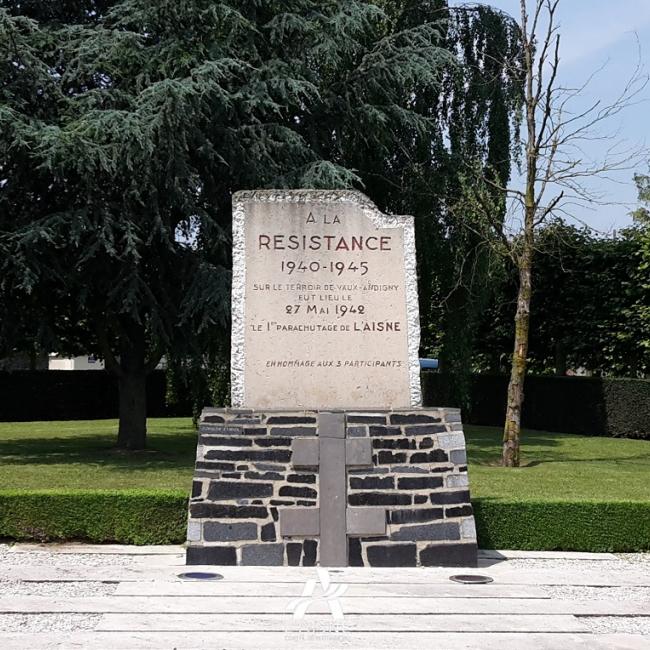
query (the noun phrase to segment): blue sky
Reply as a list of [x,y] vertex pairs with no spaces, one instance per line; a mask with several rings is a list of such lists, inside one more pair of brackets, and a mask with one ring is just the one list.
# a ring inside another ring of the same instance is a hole
[[[650,0],[560,0],[558,12],[561,39],[559,83],[569,86],[581,84],[599,68],[604,67],[593,80],[580,102],[601,99],[605,102],[613,100],[622,89],[639,60],[639,46],[641,63],[646,74],[650,72]],[[632,178],[634,170],[617,172],[614,182],[599,181],[595,185],[612,205],[573,209],[577,218],[602,232],[610,232],[633,223],[628,213],[636,204],[636,188]],[[622,114],[607,124],[606,132],[618,130],[618,138],[630,146],[645,145],[650,147],[650,87],[646,87],[641,96],[642,102],[625,110]],[[492,0],[481,4],[489,4],[519,18],[520,0]],[[593,143],[588,153],[593,160],[602,159],[610,143]],[[648,173],[648,163],[639,163],[637,172]],[[459,0],[450,0],[451,5],[468,4]],[[533,0],[528,0],[529,9],[534,5]]]

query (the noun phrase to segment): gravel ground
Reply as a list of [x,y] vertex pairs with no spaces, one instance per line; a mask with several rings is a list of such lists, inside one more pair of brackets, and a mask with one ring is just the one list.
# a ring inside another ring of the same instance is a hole
[[104,596],[111,596],[117,589],[119,583],[85,581],[81,582],[76,581],[62,582],[11,581],[0,581],[0,596],[36,596],[69,597]]
[[506,560],[508,568],[536,570],[534,569],[576,569],[606,573],[618,573],[622,572],[638,574],[650,574],[650,563],[646,558],[647,554],[628,554],[615,560],[587,560],[565,559],[547,559],[533,558],[529,559],[519,558]]
[[646,564],[650,567],[650,553],[640,553],[632,554],[626,553],[628,554],[616,554],[618,558],[624,561],[633,563],[638,564]]
[[650,616],[642,617],[606,616],[608,617],[579,617],[581,622],[587,626],[592,632],[600,634],[615,633],[624,633],[650,636]]
[[46,631],[73,631],[94,630],[101,618],[102,614],[63,614],[0,614],[0,631],[10,633],[20,632],[25,633],[36,633]]
[[138,556],[113,554],[102,554],[50,553],[44,550],[32,551],[10,551],[8,545],[0,545],[0,565],[9,566],[40,566],[44,565],[57,567],[100,566],[130,566],[134,565]]
[[583,601],[604,600],[648,602],[648,610],[650,614],[650,587],[624,586],[626,587],[599,587],[556,585],[542,585],[542,588],[550,597],[562,600],[578,600]]

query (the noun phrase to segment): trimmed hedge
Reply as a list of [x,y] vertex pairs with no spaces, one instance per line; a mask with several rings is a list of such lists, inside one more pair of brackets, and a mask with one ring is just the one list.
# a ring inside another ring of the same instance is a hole
[[599,552],[637,552],[650,550],[650,502],[562,502],[558,501],[516,502],[488,499],[475,499],[473,503],[475,511],[479,547],[490,549],[545,550]]
[[[140,544],[176,544],[185,542],[188,495],[180,491],[125,490],[119,491],[0,491],[0,537],[18,540],[53,541],[72,540]],[[650,502],[517,502],[489,499],[475,499],[473,503],[476,517],[479,547],[488,549],[563,550],[598,552],[633,552],[650,550]]]
[[[650,380],[591,377],[569,377],[531,376],[525,380],[525,397],[522,415],[522,426],[532,429],[588,435],[650,439]],[[507,376],[474,375],[471,381],[469,410],[463,414],[465,423],[503,427],[508,380]],[[450,397],[449,382],[444,374],[425,371],[422,375],[423,400],[425,405],[457,406]]]
[[124,543],[140,545],[149,544],[168,544],[184,542],[186,533],[188,494],[176,490],[164,491],[160,490],[88,491],[70,490],[44,491],[13,491],[0,491],[0,537],[26,541],[86,540],[91,542]]
[[[0,421],[31,421],[101,419],[118,417],[118,386],[116,377],[107,371],[99,370],[67,371],[52,370],[30,371],[0,371]],[[190,400],[185,400],[177,405],[170,405],[166,403],[167,384],[165,370],[154,370],[147,378],[147,408],[149,417],[188,416],[192,414]]]

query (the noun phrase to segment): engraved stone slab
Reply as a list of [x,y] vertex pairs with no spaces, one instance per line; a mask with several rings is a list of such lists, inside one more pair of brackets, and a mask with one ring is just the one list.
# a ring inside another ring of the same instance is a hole
[[233,197],[232,402],[234,407],[263,408],[301,408],[312,409],[354,407],[400,408],[421,404],[418,352],[419,324],[413,217],[383,215],[363,194],[351,191],[271,191],[237,192]]

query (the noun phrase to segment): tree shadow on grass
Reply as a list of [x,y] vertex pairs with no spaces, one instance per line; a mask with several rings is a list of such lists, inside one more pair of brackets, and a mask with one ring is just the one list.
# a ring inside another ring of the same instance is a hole
[[46,465],[77,464],[92,464],[114,469],[124,469],[153,470],[192,467],[196,451],[196,435],[190,434],[150,436],[148,449],[138,452],[128,452],[115,447],[115,435],[86,435],[78,437],[46,438],[28,438],[0,441],[0,462],[5,465],[22,465],[37,464]]
[[[550,463],[576,463],[636,461],[646,461],[650,463],[650,444],[646,453],[631,452],[603,455],[599,453],[592,455],[587,451],[585,455],[577,456],[561,444],[566,441],[574,441],[585,437],[575,436],[568,434],[548,433],[524,431],[521,440],[521,468],[530,468]],[[500,467],[501,451],[501,432],[497,429],[487,428],[483,430],[471,430],[466,433],[466,440],[468,444],[468,453],[471,463],[483,466]],[[612,438],[606,438],[607,442],[612,442]]]

